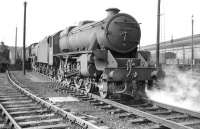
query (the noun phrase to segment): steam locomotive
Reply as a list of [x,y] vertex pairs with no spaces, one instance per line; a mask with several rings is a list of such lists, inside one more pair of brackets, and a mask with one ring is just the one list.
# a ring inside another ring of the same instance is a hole
[[9,57],[9,49],[5,44],[4,46],[4,42],[0,42],[0,72],[5,72],[7,69],[10,62]]
[[105,98],[113,94],[127,94],[137,98],[145,95],[145,85],[151,86],[153,81],[157,76],[157,71],[155,67],[151,67],[148,65],[149,55],[147,52],[138,51],[137,47],[140,41],[141,33],[139,24],[131,15],[123,13],[119,13],[120,10],[116,8],[110,8],[106,10],[108,14],[106,18],[100,21],[81,21],[78,26],[70,26],[49,36],[46,37],[37,44],[33,44],[29,47],[31,51],[29,56],[33,70],[39,72],[40,72],[55,78],[68,84],[73,84],[75,87],[85,89],[86,92],[98,92],[101,97]]

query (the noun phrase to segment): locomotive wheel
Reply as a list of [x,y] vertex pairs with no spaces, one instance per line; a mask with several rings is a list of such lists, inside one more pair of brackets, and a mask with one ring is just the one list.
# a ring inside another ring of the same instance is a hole
[[137,86],[137,92],[136,90],[137,93],[135,97],[136,100],[139,100],[143,98],[147,98],[145,91],[145,81],[138,81],[136,82]]
[[66,84],[69,85],[73,82],[72,81],[71,78],[66,78],[65,81]]
[[148,80],[147,87],[148,90],[151,90],[153,88],[154,82],[153,80]]
[[92,92],[93,86],[91,82],[87,79],[84,81],[84,86],[85,90],[87,93],[91,93]]
[[58,74],[58,76],[57,77],[59,82],[60,82],[64,79],[63,78],[62,76]]
[[82,87],[83,83],[84,80],[81,78],[75,78],[74,81],[75,87],[79,89]]
[[109,94],[108,91],[108,83],[104,80],[101,79],[99,84],[98,85],[99,89],[99,93],[102,98],[107,98]]

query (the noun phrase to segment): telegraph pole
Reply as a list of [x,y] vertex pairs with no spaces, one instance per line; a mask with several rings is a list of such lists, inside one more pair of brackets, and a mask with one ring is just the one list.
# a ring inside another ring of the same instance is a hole
[[16,28],[15,41],[15,63],[16,65],[17,53],[17,26]]
[[173,37],[173,33],[171,36],[171,42],[172,48],[172,52],[174,52],[173,41],[174,41]]
[[159,65],[159,53],[160,49],[159,51],[160,43],[160,6],[161,0],[158,0],[158,4],[157,17],[157,40],[156,53],[156,66],[158,69]]
[[24,76],[26,74],[25,69],[25,47],[26,33],[26,9],[27,3],[25,0],[24,5],[24,22],[23,35],[23,70]]
[[185,64],[186,63],[185,58],[185,49],[183,44],[183,64]]
[[194,22],[193,15],[192,16],[192,38],[191,51],[191,55],[192,61],[191,66],[193,70],[194,60],[194,48],[193,44],[194,46],[193,41],[193,26]]

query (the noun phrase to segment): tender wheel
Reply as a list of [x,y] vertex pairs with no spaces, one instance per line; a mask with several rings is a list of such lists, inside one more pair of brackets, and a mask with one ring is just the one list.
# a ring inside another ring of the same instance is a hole
[[80,88],[82,87],[83,83],[84,80],[81,78],[75,78],[74,81],[75,87],[79,89]]
[[104,80],[101,79],[98,85],[99,89],[99,93],[102,98],[107,98],[109,94],[108,91],[108,83]]

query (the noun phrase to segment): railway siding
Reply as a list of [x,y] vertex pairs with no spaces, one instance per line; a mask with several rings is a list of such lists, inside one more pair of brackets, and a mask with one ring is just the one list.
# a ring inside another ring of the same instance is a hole
[[[168,105],[155,102],[156,101],[146,100],[146,102],[142,105],[131,105],[127,105],[114,101],[107,99],[103,99],[97,95],[88,93],[81,89],[78,89],[73,86],[67,85],[54,79],[50,78],[49,79],[54,83],[56,83],[54,88],[63,90],[63,89],[68,91],[74,94],[74,92],[79,93],[81,97],[79,98],[82,98],[91,102],[92,103],[96,103],[96,105],[100,105],[102,108],[111,109],[114,107],[121,110],[116,111],[114,108],[114,112],[118,112],[118,111],[122,110],[126,112],[130,115],[131,114],[134,116],[139,116],[139,118],[134,119],[133,122],[141,122],[150,121],[158,124],[159,125],[154,125],[160,127],[158,128],[166,127],[174,129],[191,129],[200,127],[200,124],[199,113]],[[165,115],[167,114],[171,114],[164,117],[161,117],[161,115]],[[144,105],[151,105],[146,107],[146,110]],[[154,112],[150,112],[151,110],[155,110]],[[164,108],[164,111],[160,111],[158,110],[163,110]],[[177,115],[173,116],[173,113]]]
[[[1,77],[0,82],[1,84],[0,89],[1,87],[0,94],[0,108],[2,113],[2,117],[0,122],[0,126],[2,129],[4,128],[8,128],[23,129],[21,128],[29,129],[38,128],[36,129],[57,128],[61,129],[70,128],[75,128],[80,129],[78,128],[97,129],[101,129],[107,127],[105,126],[100,126],[96,125],[91,122],[85,120],[80,117],[76,116],[75,115],[57,107],[32,94],[25,89],[19,86],[23,84],[19,83],[8,71],[7,76],[8,74],[8,79],[6,78],[6,74],[1,74],[0,77]],[[11,82],[12,86],[8,83]]]
[[[118,117],[118,119],[122,121],[127,121],[123,123],[132,124],[133,129],[138,129],[142,127],[146,129],[160,129],[164,128],[179,129],[198,129],[200,126],[200,122],[199,113],[168,105],[149,100],[147,99],[140,103],[132,103],[114,98],[107,99],[103,99],[97,95],[96,94],[86,93],[84,90],[75,88],[73,85],[67,85],[63,82],[60,82],[45,75],[43,75],[39,73],[30,73],[37,77],[44,80],[48,81],[47,87],[50,88],[58,93],[65,95],[70,95],[79,99],[80,100],[76,103],[85,103],[89,105],[93,106],[97,109],[95,110],[101,111],[103,110],[109,114],[114,117]],[[64,109],[65,108],[70,111],[70,106],[66,106],[68,107],[62,106],[66,104],[72,104],[70,103],[57,103],[56,106],[58,106]],[[80,114],[74,113],[77,115],[82,118],[87,117],[87,115],[81,115],[82,111],[79,111]],[[91,120],[87,120],[93,123],[95,123],[95,121]],[[31,90],[31,85],[30,87],[26,87],[27,89],[30,88]]]

